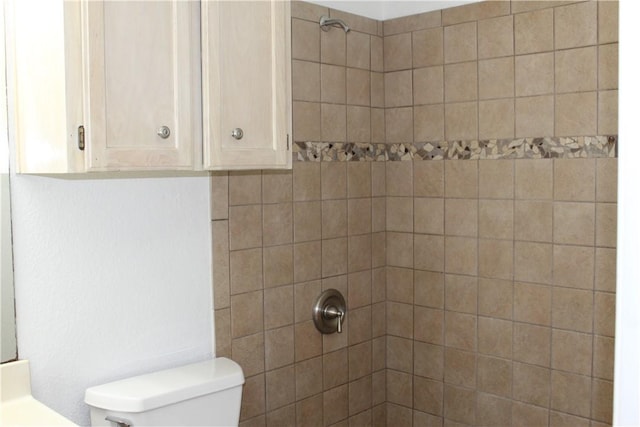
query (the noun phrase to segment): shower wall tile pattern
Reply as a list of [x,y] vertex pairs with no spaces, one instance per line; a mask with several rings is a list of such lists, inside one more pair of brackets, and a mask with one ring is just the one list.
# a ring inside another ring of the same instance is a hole
[[[294,166],[292,171],[248,171],[211,174],[216,355],[232,357],[242,365],[246,377],[241,414],[241,426],[461,426],[465,425],[536,426],[582,425],[595,427],[611,425],[615,306],[617,138],[617,1],[491,1],[380,22],[294,0],[292,4]],[[314,329],[310,311],[314,298],[325,288],[338,288],[348,300],[344,333],[322,336]],[[344,19],[353,31],[320,31],[318,23],[321,14]]]

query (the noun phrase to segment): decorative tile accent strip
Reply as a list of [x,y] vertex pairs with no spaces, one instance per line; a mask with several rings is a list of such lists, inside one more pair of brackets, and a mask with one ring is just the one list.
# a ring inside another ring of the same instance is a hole
[[381,143],[340,143],[318,142],[296,142],[293,148],[295,161],[393,161],[416,160],[514,159],[559,158],[580,158],[617,157],[617,148],[618,136],[606,136],[552,137],[459,141],[449,141],[387,144]]

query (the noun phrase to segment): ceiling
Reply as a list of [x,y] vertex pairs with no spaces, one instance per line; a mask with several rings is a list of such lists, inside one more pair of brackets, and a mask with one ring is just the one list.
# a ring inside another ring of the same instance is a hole
[[309,2],[378,20],[384,20],[452,7],[480,1],[481,0],[308,0]]

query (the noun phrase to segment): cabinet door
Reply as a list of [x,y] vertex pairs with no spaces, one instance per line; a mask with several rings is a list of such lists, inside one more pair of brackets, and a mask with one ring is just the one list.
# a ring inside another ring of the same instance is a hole
[[192,1],[87,1],[84,5],[84,25],[85,101],[87,170],[122,170],[193,169],[195,161],[199,163],[197,151],[201,144],[199,80],[199,3]]
[[286,168],[291,167],[291,157],[289,137],[291,133],[290,46],[290,3],[286,1],[205,1],[202,4],[203,133],[204,167],[209,169]]

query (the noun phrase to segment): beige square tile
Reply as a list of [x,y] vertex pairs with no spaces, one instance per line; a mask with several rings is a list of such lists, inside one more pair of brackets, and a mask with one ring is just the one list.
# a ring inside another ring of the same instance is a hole
[[321,106],[321,117],[322,141],[339,142],[346,142],[346,106],[343,105],[327,104],[322,103]]
[[371,49],[370,57],[371,59],[371,70],[377,72],[382,72],[384,71],[383,38],[381,37],[371,35],[370,39]]
[[414,141],[418,142],[435,141],[440,141],[444,140],[444,104],[435,104],[433,105],[417,106],[413,108],[414,114],[414,118],[413,122],[414,128]]
[[552,244],[521,242],[516,241],[514,248],[514,279],[521,281],[551,284],[552,280]]
[[513,360],[546,367],[550,367],[551,347],[551,328],[521,323],[514,323],[513,348]]
[[445,195],[449,198],[476,198],[478,195],[478,161],[451,161],[445,162]]
[[554,94],[554,53],[542,53],[515,57],[515,92],[517,97],[528,96],[550,94]]
[[476,386],[477,367],[476,362],[476,354],[451,348],[445,348],[444,375],[444,379],[445,383],[450,384],[473,388],[477,387]]
[[346,101],[346,68],[342,66],[331,65],[327,64],[320,64],[321,79],[321,101],[328,103],[337,103],[344,104]]
[[413,232],[413,198],[407,197],[389,197],[387,200],[387,211],[386,215],[387,223],[387,231],[408,232]]
[[321,241],[311,241],[313,242],[299,243],[294,245],[294,281],[299,282],[319,279],[321,276]]
[[387,334],[412,339],[413,337],[413,305],[393,302],[387,302],[386,306],[387,320]]
[[[409,339],[392,336],[388,336],[387,339],[386,358],[387,362],[387,368],[412,374],[413,370],[413,341]],[[349,348],[350,356],[353,348]]]
[[539,96],[523,98],[516,98],[515,105],[515,121],[516,137],[534,137],[551,136],[555,135],[554,108],[554,97],[551,95],[547,96]]
[[593,376],[599,378],[613,380],[614,368],[614,339],[612,338],[595,335],[594,338],[593,361],[594,359],[593,368]]
[[610,91],[602,91],[598,92],[598,133],[605,135],[616,135],[618,132],[618,90],[612,90]]
[[613,385],[611,381],[593,380],[592,385],[592,400],[591,404],[592,410],[592,418],[600,421],[605,424],[610,423],[613,418]]
[[229,183],[228,172],[211,172],[210,184],[211,192],[211,212],[212,220],[228,219],[229,191]]
[[554,159],[554,200],[583,201],[595,201],[595,194],[596,164],[595,159]]
[[229,210],[229,248],[232,250],[244,249],[262,246],[263,239],[262,226],[262,212],[261,205],[247,205],[245,206],[232,206]]
[[323,200],[332,199],[344,199],[347,195],[347,181],[346,162],[320,162],[321,176],[321,191]]
[[494,317],[505,319],[512,319],[513,297],[513,284],[511,280],[506,280],[479,278],[478,283],[478,314],[485,316]]
[[287,405],[295,401],[295,380],[294,367],[290,366],[274,370],[266,373],[266,389],[265,393],[266,397],[266,407],[268,411]]
[[597,113],[598,107],[597,96],[597,92],[582,92],[580,93],[564,94],[556,96],[556,118],[555,127],[557,136],[584,135],[591,135],[597,133]]
[[512,417],[512,400],[499,397],[489,394],[478,394],[477,401],[477,410],[476,421],[478,425],[492,426],[493,425],[512,425],[511,421]]
[[346,348],[323,355],[323,377],[324,389],[328,390],[348,382],[348,351]]
[[347,162],[347,182],[348,196],[349,198],[360,197],[371,197],[371,164],[368,162]]
[[289,325],[294,323],[294,301],[293,286],[282,286],[274,288],[266,289],[264,293],[264,302],[266,309],[264,315],[265,329],[270,329]]
[[517,199],[538,199],[549,200],[553,198],[553,160],[547,159],[515,160],[515,193]]
[[387,266],[394,266],[412,268],[414,264],[414,254],[413,235],[409,233],[387,232]]
[[347,300],[349,309],[363,306],[371,304],[372,300],[371,296],[372,292],[371,273],[370,271],[363,271],[361,272],[352,273],[348,275],[348,293]]
[[442,273],[426,271],[414,270],[414,276],[415,304],[436,308],[444,308],[444,276]]
[[[293,246],[289,245],[273,246],[269,248],[264,248],[264,287],[266,288],[293,283]],[[237,279],[242,281],[242,276]]]
[[447,347],[452,347],[469,351],[476,351],[477,345],[476,331],[477,325],[477,317],[473,315],[446,311],[445,314],[445,343]]
[[486,198],[512,199],[514,192],[514,162],[510,160],[503,160],[499,161],[481,161],[478,163],[479,169],[479,197]]
[[392,370],[387,370],[387,377],[386,381],[387,385],[387,398],[389,402],[404,406],[411,406],[413,393],[412,375]]
[[499,100],[483,101],[479,101],[479,139],[513,138],[515,130],[515,118],[514,103],[513,99],[497,99]]
[[[514,400],[512,408],[512,421],[513,425],[525,425],[529,424],[543,427],[547,427],[549,424],[549,410],[545,408],[526,404]],[[523,2],[525,1],[517,3],[535,3],[533,2]]]
[[231,296],[231,337],[235,338],[248,335],[259,332],[263,330],[263,291],[258,291]]
[[564,50],[555,52],[555,73],[556,93],[587,91],[592,91],[597,89],[598,69],[598,54],[596,45],[588,47]]
[[552,298],[552,324],[554,328],[559,328],[588,333],[592,332],[593,314],[593,291],[561,288],[554,288]]
[[444,348],[440,345],[434,345],[425,343],[418,341],[414,341],[414,368],[413,373],[420,376],[442,381],[444,374]]
[[478,61],[479,99],[510,98],[514,96],[514,80],[515,76],[514,65],[514,60],[512,56],[508,57]]
[[428,104],[439,104],[443,102],[444,98],[444,67],[439,65],[440,66],[434,66],[422,68],[415,68],[413,71],[413,102],[415,105]]
[[444,199],[440,198],[415,198],[413,202],[414,206],[414,226],[413,231],[417,233],[437,234],[444,235]]
[[371,139],[370,108],[368,107],[347,106],[347,141],[359,143],[366,142],[368,143]]
[[551,374],[551,398],[550,407],[556,410],[584,417],[589,417],[591,404],[590,387],[591,379],[587,377],[577,375],[553,370]]
[[393,161],[391,162],[385,162],[386,170],[386,189],[387,193],[386,196],[413,196],[413,162],[407,161]]
[[[442,310],[418,306],[414,306],[414,336],[415,340],[436,345],[444,345],[444,311]],[[428,363],[416,357],[415,361],[416,371],[419,364]],[[443,378],[433,375],[423,375],[433,378]],[[422,369],[425,371],[431,368],[423,365]],[[437,371],[441,374],[441,364]],[[418,371],[414,373],[421,375]],[[418,351],[418,347],[416,347],[416,352]],[[419,344],[416,341],[416,346]],[[439,355],[442,355],[441,350]]]
[[613,337],[615,334],[615,311],[616,299],[615,294],[599,292],[595,292],[594,317],[594,333],[601,335]]
[[478,351],[481,353],[510,359],[512,356],[513,343],[512,339],[513,333],[513,325],[511,321],[500,320],[492,318],[478,317]]
[[308,20],[319,20],[322,15],[328,15],[328,8],[317,5],[303,1],[295,0],[291,4],[291,13],[292,17],[297,18]]
[[595,252],[593,247],[556,245],[554,247],[554,284],[567,287],[586,289],[593,289],[594,279],[594,256]]
[[444,64],[443,28],[439,26],[437,27],[413,32],[412,35],[413,61],[413,68]]
[[262,197],[264,203],[273,203],[292,202],[292,186],[293,184],[291,171],[269,170],[264,170],[262,177],[262,183],[263,193]]
[[444,161],[416,161],[413,166],[414,178],[414,195],[417,197],[444,197]]
[[[549,404],[551,376],[551,372],[549,368],[515,362],[513,365],[513,398],[528,403],[546,408]],[[544,423],[534,425],[546,425],[547,419],[545,418]],[[528,422],[534,421],[528,418]]]
[[320,102],[320,66],[318,63],[298,60],[292,60],[292,96],[293,100],[316,102]]
[[597,176],[596,185],[596,201],[603,202],[617,202],[617,192],[618,164],[616,158],[602,158],[600,159],[596,159],[596,172]]
[[385,102],[384,73],[372,72],[370,74],[370,84],[371,88],[370,101],[372,107],[376,107],[385,108]]
[[385,125],[386,143],[405,143],[413,141],[413,107],[404,107],[402,108],[395,108],[385,109]]
[[552,202],[540,201],[523,201],[515,201],[515,239],[527,241],[552,242],[552,212],[553,214]]
[[233,206],[240,205],[258,204],[262,202],[261,175],[259,171],[232,171],[229,175],[229,205]]
[[488,1],[475,4],[469,4],[451,8],[442,9],[442,25],[449,25],[461,22],[485,19],[509,14],[510,6],[504,2],[498,1]]
[[478,138],[477,102],[462,102],[458,103],[445,104],[445,139],[450,140],[472,140]]
[[500,396],[511,397],[512,387],[512,362],[506,360],[479,355],[477,360],[478,366],[478,390]]
[[366,269],[370,270],[372,266],[371,251],[372,243],[371,234],[364,234],[366,235],[354,236],[349,237],[348,242],[348,256],[347,260],[348,264],[348,270],[351,272],[361,271]]
[[346,384],[324,392],[323,395],[323,410],[322,412],[324,420],[324,425],[332,425],[336,423],[340,420],[348,417],[348,385]]
[[389,72],[384,74],[385,102],[385,107],[393,107],[410,106],[413,104],[412,95],[413,91],[412,84],[412,70],[404,70],[406,71]]
[[326,200],[322,202],[322,237],[325,239],[347,236],[347,200]]
[[445,271],[449,273],[464,274],[468,274],[473,275],[477,274],[478,264],[478,245],[475,238],[463,237],[446,237],[445,242]]
[[316,298],[321,292],[321,284],[319,280],[310,282],[294,284],[294,314],[295,322],[298,323],[311,319],[311,315],[309,311],[309,306],[312,305]]
[[263,242],[264,246],[270,246],[293,243],[293,203],[280,203],[276,204],[263,205]]
[[476,392],[468,389],[447,385],[445,385],[444,396],[444,414],[446,418],[456,421],[465,425],[475,425],[476,400],[475,398]]
[[346,36],[347,48],[347,66],[364,69],[369,69],[370,65],[370,35],[353,31]]
[[445,102],[473,101],[478,99],[478,66],[476,61],[444,65],[444,72]]
[[347,238],[337,238],[335,239],[322,240],[322,276],[325,277],[333,276],[339,274],[343,274],[347,272],[348,255],[347,250]]
[[[360,379],[349,383],[349,415],[360,414],[358,417],[362,417],[362,413],[365,409],[370,408],[371,404],[372,389],[371,376],[367,376]],[[351,417],[352,420],[357,417]]]
[[295,380],[296,400],[301,400],[314,395],[323,391],[322,379],[323,380],[322,360],[321,356],[295,364]]
[[313,102],[305,102],[293,101],[293,137],[295,141],[316,141],[321,140],[320,104]]
[[266,426],[271,427],[286,425],[293,425],[295,422],[296,413],[295,410],[295,405],[291,403],[291,405],[283,407],[279,409],[271,411],[266,414]]
[[[441,417],[426,412],[422,412],[418,410],[413,410],[413,425],[423,425],[428,426],[432,425],[437,426],[435,425],[440,425],[442,421]],[[418,406],[415,402],[419,399],[414,398],[414,408]]]
[[230,284],[229,253],[228,221],[212,221],[212,239],[213,243],[212,252],[213,295],[214,309],[229,307],[230,301]]
[[553,9],[544,9],[515,15],[514,22],[515,54],[522,54],[546,51],[551,51],[554,47],[554,35],[553,28],[554,18]]
[[411,33],[405,33],[384,37],[384,52],[386,53],[384,56],[384,72],[407,69],[412,68],[412,46]]
[[604,2],[598,2],[598,33],[599,43],[618,42],[619,12],[619,1],[606,1]]
[[472,61],[477,59],[477,22],[469,22],[469,23],[447,26],[444,29],[444,57],[445,63],[450,63],[466,61]]
[[215,310],[214,314],[215,316],[215,335],[216,355],[219,357],[231,357],[231,342],[230,319],[230,308]]
[[320,54],[321,62],[324,63],[346,66],[346,33],[342,31],[320,31]]
[[513,240],[508,240],[480,239],[478,243],[478,274],[484,277],[504,279],[511,279],[513,276]]
[[478,201],[473,199],[445,199],[445,234],[449,236],[478,236]]
[[513,55],[514,36],[513,15],[504,16],[478,21],[478,58],[490,58],[508,56]]
[[265,410],[265,374],[260,374],[246,379],[243,387],[240,420],[243,420],[254,417],[261,414],[264,414]]
[[300,242],[318,240],[321,238],[321,218],[322,206],[321,202],[317,201],[315,202],[296,202],[293,204],[294,224],[294,242]]
[[478,280],[474,277],[448,274],[445,277],[445,309],[448,310],[468,313],[473,314],[477,313],[478,287]]
[[591,375],[592,361],[593,335],[554,329],[552,333],[552,368],[555,369],[585,375]]
[[348,199],[348,213],[347,217],[348,219],[347,230],[349,235],[355,235],[369,233],[371,232],[371,226],[372,222],[371,217],[371,198],[364,198],[360,199]]
[[586,2],[577,4],[554,8],[555,16],[554,15],[555,30],[555,45],[556,49],[563,49],[581,46],[593,45],[597,43],[597,33],[596,29],[598,24],[597,17],[597,2]]
[[262,266],[262,248],[234,251],[230,252],[230,275],[231,295],[262,289],[263,285]]
[[594,246],[595,206],[593,203],[556,202],[554,205],[554,243],[570,244],[590,246]]
[[320,163],[318,162],[294,162],[293,167],[293,192],[294,200],[299,201],[320,200],[321,196]]
[[383,234],[386,229],[386,198],[382,197],[376,197],[372,199],[372,223],[371,227],[373,232],[377,233],[382,232]]
[[320,30],[318,26],[315,22],[311,22],[299,19],[292,19],[292,58],[296,59],[319,62],[320,58]]
[[319,356],[322,354],[322,341],[321,334],[319,334],[312,320],[311,320],[295,324],[294,334],[295,350],[295,358],[296,362]]
[[294,361],[294,326],[286,326],[286,327],[265,331],[265,357],[264,361],[266,370],[271,370],[292,364]]
[[607,248],[596,248],[595,265],[595,289],[602,291],[615,292],[616,288],[616,250]]
[[591,424],[587,418],[583,418],[567,414],[562,412],[550,411],[549,420],[549,425],[554,427],[559,426],[583,427],[587,427]]
[[[371,88],[370,77],[371,73],[367,70],[356,69],[352,68],[347,68],[346,77],[346,96],[347,104],[351,105],[370,106],[371,102],[370,98],[371,92]],[[409,93],[412,91],[409,88]]]
[[516,282],[514,285],[514,320],[545,326],[551,326],[551,289],[549,286]]
[[[371,286],[372,288],[371,293],[372,303],[378,303],[386,301],[386,267],[382,266],[384,267],[376,268],[372,271]],[[382,233],[379,234],[383,237],[385,236]]]
[[386,141],[385,108],[372,108],[370,112],[371,114],[371,143],[385,143]]

